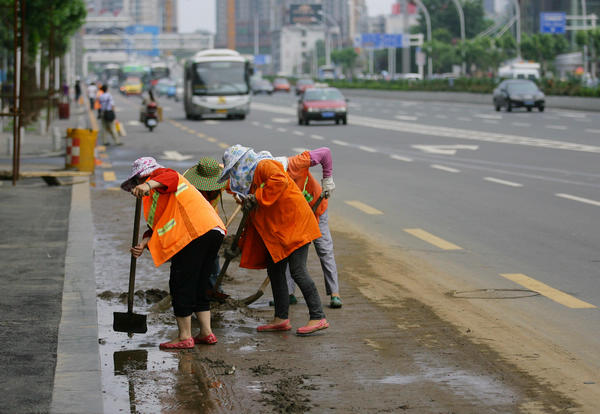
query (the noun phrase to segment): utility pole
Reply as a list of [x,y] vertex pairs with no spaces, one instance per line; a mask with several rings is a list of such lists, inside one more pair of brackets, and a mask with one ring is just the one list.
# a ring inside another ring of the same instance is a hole
[[409,24],[408,7],[407,9],[408,1],[406,0],[402,0],[401,5],[403,16],[403,42],[404,44],[402,50],[402,73],[410,73],[410,67],[411,69],[410,60],[410,47],[408,26]]
[[[425,16],[427,31],[427,40],[431,45],[432,40],[432,36],[431,21],[429,13],[427,9],[421,0],[415,0],[415,2],[422,10]],[[428,76],[431,77],[433,73],[433,65],[432,61],[431,50],[429,50],[427,54],[428,56]]]
[[516,35],[517,59],[521,59],[521,19],[520,7],[519,0],[511,0],[513,4],[515,10],[516,26]]
[[466,75],[466,65],[465,52],[464,50],[466,37],[465,32],[465,25],[464,12],[459,0],[453,0],[456,7],[459,15],[460,28],[462,47],[461,45],[462,67],[462,72],[463,76]]

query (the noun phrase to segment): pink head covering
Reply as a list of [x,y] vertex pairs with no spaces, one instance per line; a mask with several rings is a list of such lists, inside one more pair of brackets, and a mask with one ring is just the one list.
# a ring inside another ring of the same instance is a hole
[[152,172],[160,168],[164,168],[162,165],[158,164],[156,160],[152,157],[141,157],[134,161],[132,165],[132,169],[131,174],[128,179],[121,184],[121,188],[125,191],[130,192],[136,185],[135,181],[137,177],[145,177],[149,176]]

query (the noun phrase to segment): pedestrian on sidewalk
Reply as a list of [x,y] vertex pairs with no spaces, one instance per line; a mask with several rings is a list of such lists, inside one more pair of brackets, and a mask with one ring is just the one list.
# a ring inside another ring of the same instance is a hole
[[[300,189],[312,209],[323,192],[324,197],[314,213],[319,223],[321,237],[312,241],[320,261],[321,267],[323,271],[326,293],[330,298],[330,308],[342,308],[342,302],[339,292],[338,274],[333,249],[333,243],[328,223],[328,199],[335,188],[332,175],[333,171],[333,165],[330,148],[323,147],[310,151],[306,151],[298,155],[287,157],[277,157],[276,159],[282,162],[284,168]],[[286,270],[286,275],[290,304],[297,303],[294,293],[295,285],[288,266]],[[309,168],[320,164],[322,168],[321,186],[310,172]]]
[[[210,318],[210,302],[206,295],[209,274],[226,232],[225,226],[213,207],[202,196],[182,175],[157,163],[153,157],[142,157],[133,163],[131,176],[120,185],[122,189],[143,200],[144,214],[149,230],[145,232],[140,243],[131,249],[131,253],[137,258],[148,248],[157,267],[167,261],[171,261],[169,288],[179,332],[177,337],[171,341],[159,344],[161,349],[191,349],[196,344],[214,344],[218,341],[211,329]],[[191,316],[194,312],[200,323],[200,332],[193,338],[191,330]]]
[[90,82],[90,83],[87,87],[87,96],[89,100],[90,110],[93,111],[95,107],[95,102],[96,96],[98,89],[94,82]]
[[[204,198],[208,201],[218,214],[218,209],[219,201],[222,201],[222,192],[228,182],[220,183],[218,181],[222,171],[222,167],[216,159],[209,157],[202,157],[195,166],[187,170],[183,175],[194,187],[200,191]],[[220,271],[219,255],[217,254],[210,273],[209,282],[210,289],[214,289],[218,275]]]
[[79,99],[81,95],[82,89],[81,91],[81,86],[79,78],[76,79],[74,90],[75,88],[75,101],[78,105],[79,103]]
[[102,140],[104,145],[110,145],[106,137],[106,131],[108,131],[112,137],[116,145],[122,145],[122,142],[119,140],[115,125],[116,113],[115,115],[114,101],[112,95],[108,92],[108,88],[106,84],[101,86],[102,93],[98,99],[100,107],[103,129],[102,127]]
[[284,170],[282,164],[274,160],[270,153],[265,151],[257,153],[251,148],[235,145],[226,150],[223,157],[224,168],[219,182],[230,181],[230,190],[237,196],[243,198],[243,208],[248,213],[245,230],[239,243],[241,250],[240,267],[255,269],[266,268],[271,284],[274,301],[275,312],[273,321],[256,329],[260,332],[291,330],[291,325],[288,317],[289,305],[289,298],[285,275],[285,269],[289,262],[292,277],[301,290],[309,310],[309,322],[296,330],[297,335],[307,335],[329,327],[323,311],[319,294],[307,268],[308,244],[321,236],[315,217],[299,189]]

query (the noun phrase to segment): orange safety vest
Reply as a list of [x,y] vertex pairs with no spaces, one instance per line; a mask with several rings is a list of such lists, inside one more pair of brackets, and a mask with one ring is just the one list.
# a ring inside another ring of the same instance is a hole
[[154,263],[157,267],[164,263],[195,239],[205,234],[217,226],[226,232],[226,227],[212,206],[190,182],[177,172],[179,180],[176,192],[162,194],[155,190],[151,190],[149,195],[143,198],[145,220],[153,232],[148,244]]

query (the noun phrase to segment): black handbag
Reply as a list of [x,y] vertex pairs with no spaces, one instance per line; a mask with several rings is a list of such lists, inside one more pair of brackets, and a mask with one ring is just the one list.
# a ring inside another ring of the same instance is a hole
[[116,116],[115,117],[115,112],[112,110],[107,110],[103,111],[103,119],[108,122],[111,122],[115,120]]

